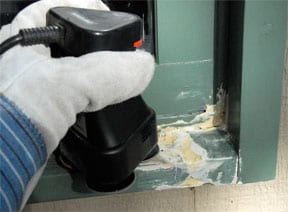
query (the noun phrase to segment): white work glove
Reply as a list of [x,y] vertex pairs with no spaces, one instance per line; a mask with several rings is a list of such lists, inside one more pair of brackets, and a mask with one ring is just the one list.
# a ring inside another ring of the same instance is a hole
[[[103,108],[108,105],[118,103],[142,93],[149,83],[153,75],[154,69],[154,59],[150,54],[143,51],[129,52],[97,52],[85,55],[78,58],[68,57],[57,59],[50,58],[49,53],[49,49],[44,47],[20,47],[15,47],[3,54],[0,60],[0,94],[5,96],[16,104],[32,121],[39,130],[46,144],[48,156],[52,153],[69,128],[75,123],[77,113],[95,111]],[[90,0],[86,1],[72,0],[43,0],[32,5],[22,11],[11,24],[5,27],[0,33],[0,40],[2,41],[8,37],[18,33],[18,29],[23,28],[45,26],[45,14],[50,7],[61,6],[69,6],[86,7],[98,9],[108,9],[100,0]],[[23,203],[25,203],[36,184],[44,168],[42,167],[40,171],[34,176],[27,187]]]

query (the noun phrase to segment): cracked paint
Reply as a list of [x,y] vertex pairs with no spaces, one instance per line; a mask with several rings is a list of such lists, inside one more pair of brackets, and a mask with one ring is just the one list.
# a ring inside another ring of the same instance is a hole
[[[219,89],[218,95],[218,102],[214,105],[207,105],[205,112],[198,115],[192,120],[188,122],[182,120],[178,120],[172,123],[160,125],[158,127],[158,136],[160,151],[159,155],[147,162],[142,163],[138,170],[158,170],[164,168],[168,169],[174,167],[174,172],[180,171],[187,173],[187,177],[180,180],[176,180],[177,173],[176,172],[174,182],[162,184],[155,188],[159,190],[166,189],[170,187],[191,187],[201,185],[205,183],[220,184],[224,181],[225,175],[225,170],[220,170],[228,166],[223,164],[230,160],[235,162],[236,154],[224,155],[228,152],[221,152],[221,146],[224,143],[218,137],[212,138],[208,141],[215,143],[217,152],[217,145],[219,145],[219,154],[218,158],[209,157],[208,150],[211,147],[202,145],[200,141],[193,140],[204,137],[202,135],[208,135],[218,131],[218,129],[225,130],[226,123],[225,110],[226,110],[225,105],[226,94],[223,89]],[[230,177],[235,179],[236,169],[230,172],[234,175]],[[150,162],[150,166],[146,164]],[[233,150],[228,148],[228,151]]]

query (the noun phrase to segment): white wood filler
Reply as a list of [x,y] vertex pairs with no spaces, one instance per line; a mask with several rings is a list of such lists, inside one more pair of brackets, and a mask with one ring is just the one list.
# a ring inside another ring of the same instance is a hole
[[[179,187],[192,187],[201,185],[205,183],[221,184],[220,180],[224,172],[219,172],[216,179],[210,179],[209,173],[221,166],[225,159],[230,159],[229,157],[225,158],[222,157],[221,160],[213,159],[209,158],[207,150],[194,141],[191,135],[195,134],[211,132],[216,129],[220,129],[225,130],[226,126],[225,107],[225,100],[226,95],[223,89],[219,89],[218,95],[218,102],[214,105],[208,105],[205,112],[196,116],[192,121],[188,122],[181,120],[172,123],[160,125],[158,127],[158,134],[160,153],[155,157],[142,163],[136,170],[147,171],[175,168],[176,173],[178,169],[185,170],[188,174],[187,178],[173,185],[161,185],[154,188],[158,190]],[[234,182],[229,183],[236,183],[236,176],[234,178]],[[235,176],[238,173],[235,171]]]

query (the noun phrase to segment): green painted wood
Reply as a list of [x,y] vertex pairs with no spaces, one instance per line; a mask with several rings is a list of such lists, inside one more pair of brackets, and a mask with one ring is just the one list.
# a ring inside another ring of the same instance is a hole
[[[191,131],[190,135],[197,144],[207,151],[207,155],[203,159],[202,163],[195,166],[195,170],[191,173],[191,169],[188,169],[189,164],[182,163],[172,164],[163,161],[161,154],[163,154],[161,150],[158,156],[142,163],[139,166],[135,171],[136,179],[131,186],[116,193],[123,193],[136,192],[148,190],[175,188],[181,188],[189,186],[184,181],[192,175],[196,179],[200,179],[203,183],[222,184],[228,184],[234,182],[237,171],[236,169],[238,160],[236,151],[233,150],[233,146],[229,142],[229,135],[226,131],[214,129],[210,131]],[[101,196],[115,194],[110,192],[95,192],[88,188],[82,175],[76,173],[70,174],[64,169],[58,166],[53,157],[48,161],[48,165],[36,188],[33,192],[29,200],[29,203],[34,203],[61,200],[67,199],[80,198],[95,196]]]
[[179,1],[155,0],[156,16],[155,15],[156,23],[156,54],[159,64],[156,68],[155,76],[150,86],[145,92],[144,97],[148,104],[152,106],[157,112],[157,118],[159,123],[165,123],[180,119],[191,119],[198,113],[203,112],[207,104],[212,104],[213,88],[213,41],[214,7],[214,1],[197,1],[191,0]]
[[207,60],[199,62],[175,64],[157,65],[155,75],[150,85],[143,95],[147,103],[156,111],[158,122],[159,124],[163,123],[172,122],[178,119],[192,119],[195,115],[204,110],[207,104],[212,104],[213,87],[213,76],[211,73],[213,66],[212,60]]
[[240,149],[240,181],[244,183],[273,179],[275,175],[276,169],[277,150],[280,109],[281,85],[284,66],[284,54],[286,34],[287,18],[287,1],[251,1],[245,3],[244,35],[243,50],[243,64],[242,79],[240,129],[240,141],[239,145]]
[[[117,193],[126,193],[149,190],[154,190],[157,186],[168,185],[172,186],[176,184],[181,183],[189,175],[183,170],[179,169],[175,172],[176,167],[172,167],[168,169],[163,169],[155,170],[147,172],[139,170],[135,172],[136,178],[134,183],[129,187],[121,191],[113,192],[97,192],[90,189],[86,185],[84,177],[78,174],[71,175],[65,170],[59,167],[53,159],[51,159],[41,179],[36,188],[33,192],[29,200],[29,203],[34,203],[52,201],[63,200],[68,199],[110,195]],[[176,177],[177,180],[175,180],[175,173]]]
[[164,63],[181,62],[204,60],[213,58],[213,34],[214,12],[214,1],[210,0],[202,1],[188,0],[182,1],[178,1],[156,0],[157,8],[157,21],[156,25],[158,30],[158,56],[160,64]]

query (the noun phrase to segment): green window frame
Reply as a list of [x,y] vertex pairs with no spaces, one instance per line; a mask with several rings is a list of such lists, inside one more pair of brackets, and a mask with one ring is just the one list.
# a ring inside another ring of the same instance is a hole
[[[159,156],[140,165],[136,171],[136,182],[124,192],[129,192],[170,188],[189,187],[209,183],[216,184],[246,183],[273,179],[275,175],[280,111],[280,103],[286,33],[287,33],[287,1],[209,1],[196,1],[192,0],[180,1],[155,0],[156,51],[157,65],[154,79],[144,95],[147,102],[156,110],[159,127],[159,141],[162,151]],[[30,198],[29,202],[39,202],[102,195],[108,195],[102,193],[90,191],[86,186],[81,176],[71,175],[60,167],[51,159],[37,187]]]

